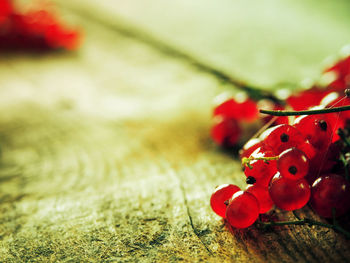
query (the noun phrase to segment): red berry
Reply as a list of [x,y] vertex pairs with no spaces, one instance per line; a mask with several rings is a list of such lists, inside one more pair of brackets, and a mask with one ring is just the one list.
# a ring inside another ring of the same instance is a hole
[[6,0],[0,0],[0,25],[1,27],[1,23],[5,21],[5,19],[7,19],[13,11],[12,1]]
[[227,205],[226,206],[225,201],[228,201],[233,195],[235,193],[241,189],[238,186],[230,184],[224,184],[217,187],[211,196],[210,200],[210,204],[213,211],[220,216],[224,218],[225,218],[226,209]]
[[259,213],[262,214],[268,212],[272,208],[274,204],[271,198],[269,193],[268,188],[263,187],[255,184],[256,185],[248,185],[246,189],[246,191],[254,195],[258,201],[259,205]]
[[317,152],[314,158],[310,160],[310,164],[309,171],[308,175],[305,177],[311,185],[312,185],[314,181],[318,178],[320,174],[325,173],[331,172],[333,169],[337,164],[339,160],[341,148],[343,147],[343,143],[340,141],[336,141],[329,146],[329,148],[324,151],[320,152],[321,151]]
[[330,91],[326,90],[326,89],[315,86],[310,89],[305,90],[291,96],[286,100],[288,104],[288,105],[292,106],[294,110],[305,110],[311,107],[319,105],[321,101]]
[[309,200],[310,196],[310,187],[306,180],[302,178],[298,180],[291,180],[281,176],[278,172],[272,179],[270,184],[269,191],[271,198],[275,204],[275,205],[284,210],[290,211],[294,210],[299,209],[306,205]]
[[317,153],[315,148],[312,146],[308,140],[305,141],[305,142],[298,145],[298,149],[305,153],[305,154],[309,160],[313,159]]
[[336,64],[329,68],[324,71],[325,73],[330,72],[334,73],[334,78],[329,85],[330,88],[335,91],[343,91],[350,83],[349,77],[350,73],[350,56],[347,57],[337,62]]
[[56,48],[74,49],[78,46],[80,37],[79,31],[74,30],[68,30],[61,25],[53,13],[42,9],[29,11],[25,13],[18,13],[15,9],[14,11],[10,1],[0,0],[0,48],[11,49],[27,49],[44,50],[50,48],[58,49]]
[[304,136],[317,150],[322,151],[326,150],[331,142],[333,129],[330,123],[325,115],[310,115],[308,116],[301,116],[296,119],[293,126],[299,130]]
[[211,135],[214,141],[218,144],[225,147],[231,147],[235,145],[238,141],[241,134],[241,130],[237,120],[228,118],[221,116],[216,116],[214,119],[214,124],[211,131]]
[[296,147],[301,144],[305,142],[303,135],[294,127],[290,125],[286,124],[281,124],[270,128],[265,131],[260,137],[263,141],[266,146],[272,149],[276,155],[278,155],[285,150],[289,148]]
[[229,98],[224,101],[219,103],[215,108],[213,113],[215,117],[216,116],[220,115],[229,118],[237,119],[238,120],[253,121],[257,119],[258,115],[258,111],[257,104],[252,100],[248,98],[242,102],[238,102],[233,98]]
[[[268,186],[272,177],[274,176],[277,171],[277,164],[276,160],[267,161],[261,160],[254,160],[250,162],[251,169],[250,167],[245,167],[244,170],[246,177],[252,177],[256,180],[255,184],[260,185],[264,187]],[[253,157],[273,157],[274,153],[270,151],[265,150],[263,152],[262,147],[258,147],[251,155]]]
[[[333,92],[327,95],[321,102],[322,106],[326,107],[327,108],[345,106],[350,105],[350,98],[344,96],[343,89],[341,93],[335,92]],[[333,128],[333,132],[337,131],[339,127],[340,128],[344,128],[346,123],[349,118],[350,120],[350,112],[348,111],[344,111],[339,113],[325,114],[325,115],[328,119],[328,121],[331,125]],[[333,134],[333,142],[339,139],[337,133]]]
[[310,203],[312,207],[320,216],[328,218],[332,217],[332,210],[334,207],[336,214],[334,214],[338,217],[346,213],[350,208],[350,185],[348,181],[343,177],[339,175],[333,174],[329,174],[319,178],[313,183],[312,188],[312,192],[311,196]]
[[252,138],[254,139],[251,139],[246,143],[245,144],[239,152],[240,156],[241,159],[245,157],[249,157],[254,151],[262,145],[261,139],[257,138]]
[[255,222],[259,215],[259,204],[256,198],[251,193],[244,191],[237,191],[232,197],[226,210],[226,218],[228,222],[232,227],[239,228],[247,228]]
[[297,148],[293,147],[293,148],[288,149],[281,153],[277,162],[277,168],[281,175],[285,178],[293,180],[297,180],[302,178],[307,175],[309,168],[309,161],[305,154]]

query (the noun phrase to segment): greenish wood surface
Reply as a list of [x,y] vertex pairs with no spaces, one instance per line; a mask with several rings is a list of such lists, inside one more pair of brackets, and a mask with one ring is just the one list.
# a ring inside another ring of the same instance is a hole
[[[348,41],[350,18],[347,14],[350,4],[345,1],[179,1],[152,0],[148,1],[74,1],[59,1],[60,10],[68,21],[81,25],[85,32],[84,46],[75,53],[28,54],[0,53],[0,143],[2,153],[0,171],[0,262],[293,262],[347,262],[350,256],[349,243],[340,235],[326,229],[297,226],[277,228],[273,231],[263,232],[253,227],[246,230],[230,230],[209,208],[209,198],[214,186],[223,183],[234,183],[244,187],[244,181],[239,162],[216,147],[209,137],[212,98],[221,91],[233,88],[195,67],[185,59],[163,50],[153,39],[164,43],[243,80],[268,87],[280,81],[298,82],[307,76],[317,78],[323,60],[329,55],[334,54]],[[308,208],[300,212],[311,217],[315,217]],[[281,218],[289,218],[290,214],[280,213]],[[144,41],[151,34],[152,41]]]

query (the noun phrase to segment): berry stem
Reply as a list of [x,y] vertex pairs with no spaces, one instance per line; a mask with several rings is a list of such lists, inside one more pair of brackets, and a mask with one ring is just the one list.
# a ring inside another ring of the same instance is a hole
[[262,109],[258,111],[261,113],[276,116],[290,116],[309,115],[324,114],[329,113],[340,112],[350,110],[350,105],[345,106],[339,107],[338,107],[322,109],[312,110],[295,111],[275,110],[266,110]]
[[343,163],[345,172],[345,178],[348,182],[350,179],[348,168],[348,162],[347,162],[345,157],[343,153],[340,153],[340,161]]
[[301,220],[301,219],[298,214],[297,214],[295,210],[292,211],[292,212],[295,217],[299,220]]
[[350,142],[345,133],[343,129],[338,129],[337,133],[347,147],[350,147]]
[[279,159],[279,156],[263,157],[257,157],[249,156],[251,157],[246,157],[242,158],[242,166],[244,167],[246,166],[250,168],[251,170],[252,168],[250,164],[251,161],[256,160],[262,160],[267,163],[268,161],[277,160]]
[[[273,92],[269,91],[265,88],[256,87],[252,85],[247,84],[231,74],[219,68],[212,65],[212,64],[181,49],[169,42],[164,41],[156,37],[150,33],[125,22],[120,19],[119,23],[109,23],[92,13],[85,12],[74,8],[73,11],[78,13],[86,18],[100,23],[127,37],[143,43],[149,46],[160,53],[164,54],[169,57],[171,57],[184,62],[196,69],[197,71],[205,73],[213,77],[222,82],[230,85],[244,91],[254,100],[269,99],[278,104],[285,105],[284,101],[276,97]],[[282,84],[294,85],[291,83],[277,83],[276,86]]]
[[267,222],[259,222],[257,223],[263,227],[263,228],[267,228],[275,226],[295,225],[302,225],[315,226],[319,226],[335,230],[336,231],[343,234],[347,239],[350,239],[350,233],[340,226],[335,224],[330,224],[321,222],[311,219],[307,218],[303,218],[303,219],[292,221],[285,221],[273,222],[275,221]]

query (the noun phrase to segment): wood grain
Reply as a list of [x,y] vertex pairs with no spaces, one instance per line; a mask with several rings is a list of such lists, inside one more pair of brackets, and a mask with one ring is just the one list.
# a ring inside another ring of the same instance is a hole
[[[0,54],[0,143],[2,152],[0,171],[0,262],[7,262],[276,262],[346,262],[350,256],[349,241],[332,231],[316,227],[280,227],[265,232],[254,227],[244,230],[232,230],[211,211],[208,203],[211,192],[216,185],[229,182],[244,186],[244,181],[238,161],[228,154],[220,151],[209,138],[211,100],[217,93],[226,87],[214,77],[201,71],[187,63],[133,37],[118,33],[108,19],[102,23],[73,10],[69,2],[63,4],[62,10],[69,18],[84,26],[86,38],[84,46],[75,53],[25,54]],[[131,22],[144,30],[153,26],[153,32],[166,42],[169,36],[163,31],[165,26],[157,28],[146,16],[133,20],[139,9],[135,7],[123,24]],[[310,59],[309,66],[338,44],[327,46]],[[183,35],[175,45],[184,40],[183,50],[192,54],[193,48]],[[227,68],[229,61],[214,60],[213,66]],[[102,6],[91,1],[88,8],[96,7],[99,12],[107,12]],[[307,207],[300,214],[315,217]],[[290,214],[278,212],[281,219],[291,218]],[[182,6],[183,1],[176,1],[171,5]],[[194,8],[187,11],[201,17]],[[256,78],[255,82],[264,83],[263,79]],[[201,47],[198,54],[209,47]],[[215,47],[210,56],[217,54]],[[254,62],[250,62],[252,69],[256,66]],[[122,8],[131,8],[128,3]],[[297,67],[300,62],[289,67]]]

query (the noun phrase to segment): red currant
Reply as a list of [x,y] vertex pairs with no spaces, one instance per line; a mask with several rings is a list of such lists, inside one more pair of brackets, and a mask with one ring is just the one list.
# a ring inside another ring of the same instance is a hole
[[214,119],[214,124],[211,131],[211,135],[214,141],[218,144],[225,147],[231,147],[235,145],[238,141],[241,134],[241,129],[239,125],[237,120],[220,116],[216,116]]
[[334,209],[337,217],[342,215],[346,213],[350,208],[350,185],[348,181],[343,177],[339,175],[333,174],[330,174],[319,177],[313,184],[312,187],[312,192],[310,202],[312,207],[320,216],[328,218],[332,217],[332,209]]
[[244,191],[237,191],[232,197],[226,210],[226,219],[230,225],[236,228],[246,228],[253,224],[258,217],[259,213],[259,204],[256,198],[251,193]]
[[245,157],[249,157],[254,151],[262,145],[261,139],[257,138],[252,138],[254,139],[250,139],[242,148],[239,152],[240,156],[241,159]]
[[255,184],[256,185],[248,185],[246,189],[246,191],[254,195],[258,201],[259,205],[259,213],[262,214],[268,212],[272,208],[274,203],[273,202],[271,198],[269,193],[268,188],[263,187]]
[[238,120],[253,121],[257,119],[258,115],[258,111],[257,104],[252,100],[248,98],[242,102],[237,102],[234,98],[230,98],[218,104],[215,108],[213,113],[215,117],[216,116],[220,115],[229,118],[237,119]]
[[328,121],[327,117],[324,115],[309,115],[307,116],[301,116],[296,119],[293,126],[299,130],[304,136],[317,150],[322,151],[326,150],[330,144],[333,130],[332,127]]
[[288,105],[292,106],[294,110],[305,110],[311,107],[319,105],[321,101],[330,91],[320,87],[315,86],[311,88],[300,92],[295,95],[293,94],[292,96],[288,97],[287,101]]
[[340,151],[342,147],[342,141],[338,141],[333,143],[329,146],[329,148],[324,151],[320,152],[317,152],[314,158],[310,160],[310,164],[309,171],[308,175],[305,177],[311,185],[315,180],[315,179],[319,177],[320,174],[325,173],[331,172],[336,165],[337,165],[340,155]]
[[340,91],[345,90],[348,85],[349,85],[350,65],[350,56],[347,57],[337,62],[336,64],[329,68],[324,71],[327,72],[331,72],[335,74],[335,78],[334,79],[329,85],[330,88],[335,91]]
[[210,204],[213,211],[218,215],[224,218],[225,218],[226,209],[227,205],[224,203],[227,201],[233,196],[233,194],[241,190],[238,186],[230,184],[225,184],[217,187],[211,196],[210,200]]
[[[250,162],[250,167],[245,167],[244,170],[246,177],[253,177],[256,181],[255,185],[256,184],[266,187],[268,186],[272,177],[274,176],[277,171],[277,165],[276,160],[267,161],[261,160],[253,160],[251,161]],[[270,151],[262,151],[262,147],[258,147],[251,155],[251,157],[273,157],[274,153]]]
[[284,210],[290,211],[294,210],[299,209],[306,205],[309,200],[310,196],[310,187],[307,181],[303,178],[298,180],[291,180],[281,176],[278,172],[272,179],[270,184],[269,191],[271,198],[275,204],[275,205]]
[[29,49],[44,50],[50,48],[58,49],[59,48],[70,49],[68,50],[75,49],[79,45],[80,35],[79,31],[66,29],[57,19],[53,13],[42,9],[38,10],[29,11],[26,13],[19,13],[12,8],[11,1],[4,0],[0,0],[0,48],[11,49],[20,49],[25,48]]
[[2,22],[4,22],[13,11],[13,7],[11,1],[7,0],[1,0],[0,3],[0,26]]
[[307,157],[309,160],[313,159],[316,155],[317,154],[316,149],[312,146],[308,140],[305,141],[305,142],[298,145],[298,149],[302,151]]
[[309,168],[309,161],[305,154],[297,148],[293,147],[293,148],[288,149],[281,153],[277,162],[277,168],[281,175],[282,176],[288,179],[295,180],[297,180],[302,178],[307,175]]
[[285,150],[289,148],[296,147],[301,144],[305,142],[303,135],[294,127],[290,125],[286,124],[281,124],[270,128],[265,131],[260,137],[263,141],[265,145],[272,149],[276,155],[278,155]]

